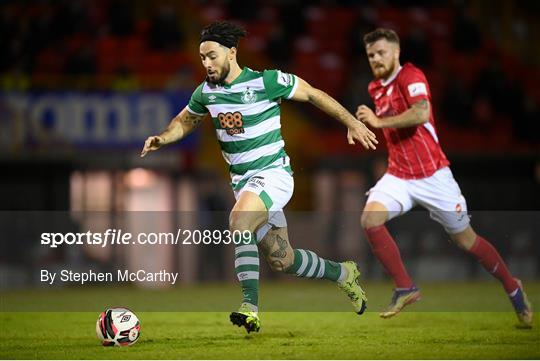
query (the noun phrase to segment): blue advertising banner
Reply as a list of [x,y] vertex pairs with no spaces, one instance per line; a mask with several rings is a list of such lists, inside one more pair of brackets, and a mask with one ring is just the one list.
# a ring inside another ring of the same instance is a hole
[[[78,148],[107,148],[140,147],[148,136],[158,134],[166,128],[172,118],[189,102],[190,92],[151,93],[103,93],[48,92],[46,93],[0,93],[0,147],[51,145],[49,144],[72,146]],[[181,147],[191,148],[197,145],[197,132],[182,142]]]

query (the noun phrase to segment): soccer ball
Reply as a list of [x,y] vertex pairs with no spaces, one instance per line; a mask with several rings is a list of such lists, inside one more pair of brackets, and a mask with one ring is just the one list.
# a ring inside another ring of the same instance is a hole
[[96,323],[96,332],[97,336],[101,341],[103,346],[128,346],[133,344],[138,340],[140,333],[140,322],[135,314],[127,308],[117,307],[119,308],[110,308],[100,314]]

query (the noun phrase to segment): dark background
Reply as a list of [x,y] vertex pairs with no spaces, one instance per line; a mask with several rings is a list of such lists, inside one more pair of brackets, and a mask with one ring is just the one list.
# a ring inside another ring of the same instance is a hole
[[[276,68],[296,74],[331,95],[353,112],[360,103],[371,105],[366,86],[372,78],[361,40],[364,34],[379,26],[393,28],[401,37],[402,63],[411,61],[425,72],[433,94],[433,106],[439,137],[473,215],[473,223],[486,230],[492,229],[490,211],[511,212],[512,217],[530,219],[529,223],[494,232],[491,240],[511,256],[533,255],[527,275],[538,276],[538,234],[534,228],[540,203],[539,111],[540,47],[539,2],[529,1],[208,1],[126,1],[61,0],[55,1],[4,1],[0,3],[0,170],[0,209],[9,212],[26,210],[83,212],[107,211],[108,221],[98,226],[87,217],[70,218],[66,212],[66,227],[105,227],[115,224],[116,215],[128,211],[227,211],[233,202],[228,175],[210,124],[206,124],[181,145],[170,146],[141,160],[138,156],[145,137],[159,132],[186,103],[192,91],[205,78],[198,54],[198,35],[202,27],[215,19],[233,20],[245,26],[250,34],[240,42],[239,64],[255,69]],[[290,211],[330,212],[347,212],[360,240],[359,220],[365,193],[385,171],[385,147],[371,153],[346,145],[345,128],[310,105],[289,102],[283,105],[282,120],[284,136],[295,174],[295,194],[288,207]],[[433,254],[436,250],[419,246],[430,226],[444,239],[437,225],[419,227],[415,217],[405,218],[394,225],[396,231],[412,229],[413,254]],[[3,248],[0,264],[9,265],[19,259],[13,251],[22,249],[12,244],[19,234],[12,229],[10,235],[3,234]],[[330,236],[322,243],[340,257],[340,241]],[[440,242],[443,254],[454,252],[445,242]],[[343,219],[334,219],[328,229],[339,228]],[[358,252],[369,261],[363,240]],[[37,255],[36,259],[50,263],[49,255]],[[22,222],[18,229],[32,226]]]

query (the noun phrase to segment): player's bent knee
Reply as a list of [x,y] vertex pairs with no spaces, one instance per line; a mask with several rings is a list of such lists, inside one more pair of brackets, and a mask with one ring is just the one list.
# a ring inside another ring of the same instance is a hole
[[[258,226],[256,220],[252,217],[250,217],[248,212],[235,212],[231,214],[229,221],[229,227],[231,231],[238,231],[242,232],[247,231],[254,232]],[[241,214],[244,213],[244,215]]]
[[386,222],[386,218],[379,212],[364,211],[361,217],[361,224],[362,228],[367,229],[380,226],[384,224]]
[[460,238],[456,238],[450,237],[451,242],[456,246],[463,250],[466,250],[470,249],[470,246],[467,242]]
[[365,229],[376,227],[383,225],[388,219],[388,211],[385,206],[385,205],[379,202],[368,202],[365,207],[361,217],[361,226]]
[[459,233],[453,234],[449,234],[450,239],[452,243],[453,243],[460,248],[464,250],[468,250],[473,246],[475,242],[477,237],[476,233],[472,230],[473,229],[469,227],[463,231]]
[[247,231],[254,232],[263,224],[267,221],[267,215],[265,212],[251,211],[234,211],[230,213],[229,220],[229,227],[232,232],[236,230],[242,232]]

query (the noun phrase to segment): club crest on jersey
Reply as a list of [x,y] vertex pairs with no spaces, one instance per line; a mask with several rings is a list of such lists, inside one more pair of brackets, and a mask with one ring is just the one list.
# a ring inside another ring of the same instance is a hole
[[246,104],[250,104],[255,102],[257,98],[257,96],[254,90],[253,90],[248,87],[243,93],[241,97],[242,102]]
[[217,117],[219,121],[221,128],[226,130],[226,134],[231,135],[242,134],[246,132],[243,126],[243,118],[241,112],[236,112],[232,113],[229,112],[225,113],[219,113]]

